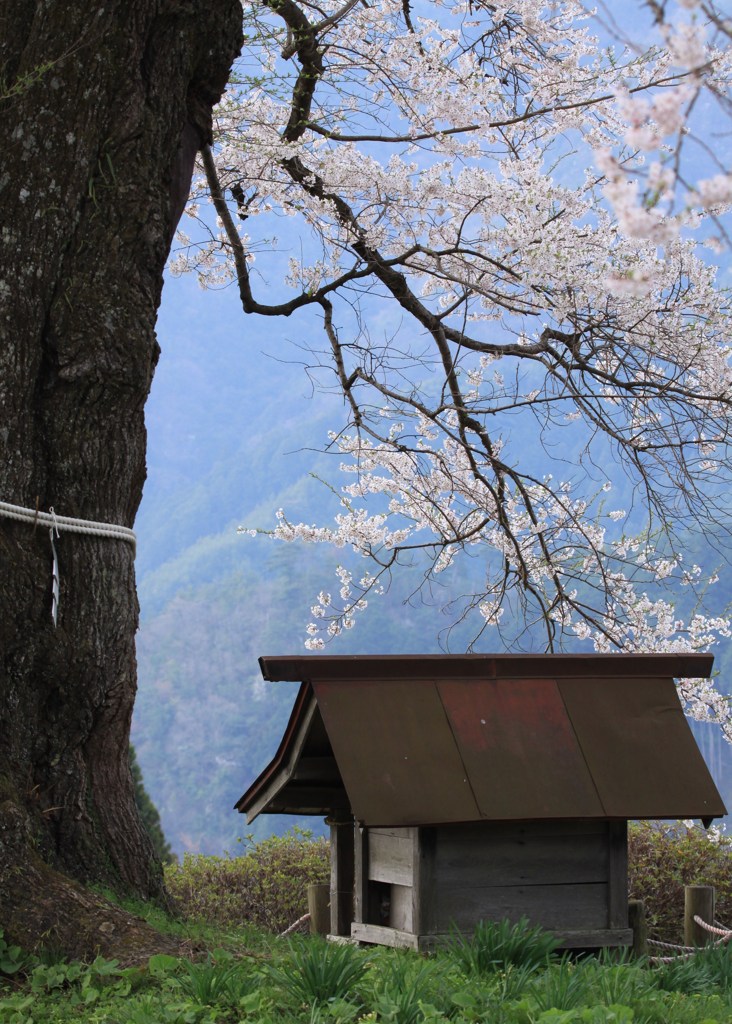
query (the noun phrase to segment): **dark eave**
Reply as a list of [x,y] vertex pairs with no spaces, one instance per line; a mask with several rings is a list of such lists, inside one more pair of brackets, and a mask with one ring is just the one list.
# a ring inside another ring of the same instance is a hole
[[379,679],[392,678],[420,680],[459,676],[463,678],[533,678],[586,676],[589,672],[594,677],[615,677],[628,674],[640,676],[662,676],[676,678],[706,678],[710,676],[713,664],[713,654],[623,654],[603,655],[569,654],[441,655],[265,656],[258,659],[264,680],[272,681],[306,681],[338,679]]
[[298,692],[285,732],[273,759],[235,805],[235,809],[247,815],[247,821],[251,822],[261,813],[287,813],[299,815],[327,815],[335,812],[348,811],[349,804],[337,764],[332,752],[310,684],[303,683]]

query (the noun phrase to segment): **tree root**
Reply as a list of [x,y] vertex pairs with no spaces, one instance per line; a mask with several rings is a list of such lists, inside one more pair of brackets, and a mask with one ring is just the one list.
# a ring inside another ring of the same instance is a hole
[[20,946],[24,951],[35,953],[47,948],[69,959],[89,961],[100,955],[107,959],[117,959],[122,966],[140,965],[156,953],[189,956],[195,952],[190,943],[179,938],[161,934],[141,918],[112,903],[102,895],[84,886],[44,862],[34,847],[27,817],[11,800],[0,804],[0,916],[6,941]]

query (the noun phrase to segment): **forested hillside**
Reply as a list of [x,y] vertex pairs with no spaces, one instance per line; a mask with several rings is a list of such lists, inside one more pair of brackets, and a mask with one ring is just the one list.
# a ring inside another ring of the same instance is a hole
[[[148,479],[138,522],[138,572],[142,622],[138,638],[139,686],[133,737],[148,792],[158,806],[167,838],[176,852],[237,853],[237,839],[251,831],[231,807],[274,752],[296,691],[291,684],[263,684],[256,661],[261,654],[301,653],[311,604],[321,588],[334,585],[335,553],[323,547],[310,548],[236,535],[236,526],[271,527],[278,506],[305,520],[336,503],[325,486],[309,475],[333,473],[333,459],[318,452],[329,429],[340,425],[341,405],[332,397],[314,392],[302,364],[304,340],[294,323],[243,322],[230,292],[202,293],[191,279],[168,281],[159,328],[162,353],[148,409],[149,450]],[[450,621],[409,593],[420,581],[416,572],[411,580],[400,579],[338,643],[338,653],[383,653],[438,652],[438,635]],[[695,725],[718,781],[732,779],[732,760],[718,730]],[[256,822],[255,834],[285,829],[290,821],[269,818]],[[499,637],[493,630],[484,635],[479,650],[497,649]],[[460,636],[453,636],[453,649],[460,650]],[[476,559],[468,571],[481,572]],[[321,827],[320,818],[303,823]]]
[[[309,474],[328,472],[328,457],[316,451],[340,413],[337,402],[313,391],[299,360],[301,339],[285,335],[273,346],[266,322],[259,337],[253,336],[251,320],[243,324],[227,293],[202,293],[191,279],[169,281],[159,331],[163,351],[148,410],[150,452],[144,502],[137,522],[139,590],[143,622],[138,636],[139,688],[133,735],[146,786],[160,810],[166,836],[176,851],[237,852],[236,839],[251,831],[231,807],[273,753],[292,704],[295,686],[263,684],[256,659],[262,654],[301,653],[310,606],[319,590],[335,578],[332,552],[237,535],[237,525],[270,527],[277,507],[291,508],[301,517],[334,500],[325,486]],[[406,605],[407,592],[401,584],[374,606],[352,635],[341,638],[340,652],[394,652],[439,651],[437,632],[448,623],[418,600]],[[287,828],[289,821],[257,821],[256,834]],[[323,826],[318,818],[303,824]]]

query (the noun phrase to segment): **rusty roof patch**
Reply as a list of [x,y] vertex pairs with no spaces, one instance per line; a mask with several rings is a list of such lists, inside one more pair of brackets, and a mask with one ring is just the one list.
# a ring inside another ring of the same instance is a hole
[[555,679],[492,679],[478,685],[472,680],[446,680],[440,682],[440,693],[466,768],[482,817],[493,820],[511,819],[519,806],[525,818],[554,818],[571,816],[600,818],[604,812]]

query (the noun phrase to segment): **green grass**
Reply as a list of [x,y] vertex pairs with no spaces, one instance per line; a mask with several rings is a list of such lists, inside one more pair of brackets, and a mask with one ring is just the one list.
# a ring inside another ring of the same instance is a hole
[[[98,958],[91,963],[67,963],[51,948],[32,954],[6,941],[0,931],[0,1024],[732,1024],[732,950],[722,947],[660,968],[615,954],[575,959],[556,956],[554,939],[526,922],[483,922],[471,937],[454,934],[447,946],[429,957],[385,948],[330,944],[305,935],[279,939],[276,935],[304,912],[306,884],[327,878],[327,847],[299,832],[261,844],[241,858],[194,858],[167,872],[178,910],[174,917],[147,903],[123,903],[126,909],[144,918],[159,931],[178,937],[198,953],[191,960],[159,954],[142,967],[123,969],[118,963]],[[646,888],[653,898],[665,897],[673,889],[676,870],[690,871],[710,862],[719,870],[731,853],[725,842],[710,842],[704,835],[683,836],[676,860],[667,834],[644,832],[644,857],[650,860],[656,844],[660,844],[658,871],[650,873]]]
[[[725,1024],[732,1021],[731,955],[727,950],[701,954],[671,971],[624,959],[555,957],[540,964],[514,946],[513,960],[477,973],[452,946],[428,957],[404,951],[331,944],[305,935],[283,940],[257,929],[218,929],[208,926],[210,953],[193,961],[162,954],[154,957],[144,967],[129,969],[99,958],[89,965],[50,959],[45,962],[16,950],[4,962],[12,972],[0,975],[0,1024]],[[181,921],[167,920],[168,930],[180,929]],[[527,944],[529,954],[536,937],[531,936]]]

